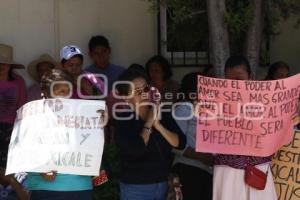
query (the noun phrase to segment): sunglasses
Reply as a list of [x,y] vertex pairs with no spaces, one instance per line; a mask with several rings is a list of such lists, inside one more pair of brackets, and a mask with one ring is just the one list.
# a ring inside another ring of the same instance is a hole
[[142,95],[140,94],[145,93],[149,92],[151,87],[149,86],[151,85],[146,85],[142,88],[139,88],[134,90],[134,95],[137,96]]

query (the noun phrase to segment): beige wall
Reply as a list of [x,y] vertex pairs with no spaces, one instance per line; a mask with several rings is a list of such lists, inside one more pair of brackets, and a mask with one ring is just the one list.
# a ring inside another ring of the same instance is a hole
[[[54,31],[54,24],[53,1],[30,0],[30,4],[28,0],[0,0],[0,43],[8,44],[14,47],[14,57],[16,61],[26,64],[40,53],[48,53],[52,55],[54,54],[54,46],[55,42]],[[24,73],[23,69],[22,71],[23,75]],[[28,80],[28,77],[25,78]]]
[[180,83],[183,77],[187,74],[191,72],[195,72],[201,70],[203,70],[199,67],[177,67],[173,69],[173,79],[174,79]]
[[[26,65],[33,59],[42,53],[48,53],[58,58],[60,48],[67,44],[76,44],[80,46],[87,56],[87,45],[90,36],[97,34],[102,34],[107,36],[111,42],[112,50],[111,58],[112,62],[126,67],[133,62],[144,64],[149,57],[156,53],[157,49],[156,24],[156,17],[153,13],[149,12],[149,5],[147,1],[139,0],[0,0],[0,43],[5,43],[14,46],[16,60]],[[300,72],[299,66],[298,68],[300,47],[300,29],[293,29],[294,21],[289,20],[280,24],[281,35],[275,37],[271,42],[271,61],[283,60],[287,62],[292,68],[293,73]],[[174,68],[174,79],[180,81],[186,73],[199,70],[199,68],[193,67],[182,67],[178,68]],[[263,77],[267,68],[259,68],[258,73],[259,77]],[[86,57],[85,66],[91,62],[86,55]],[[25,75],[28,85],[31,84],[30,78]],[[22,74],[26,74],[23,70]]]
[[[93,35],[102,34],[108,37],[111,43],[112,49],[111,59],[113,63],[119,64],[126,67],[133,62],[144,64],[147,59],[152,55],[156,53],[157,48],[156,31],[156,19],[153,13],[148,12],[149,5],[146,1],[136,0],[0,0],[0,43],[4,43],[14,46],[14,59],[26,65],[42,53],[48,53],[58,59],[59,49],[67,44],[78,44],[87,56],[87,47],[89,38]],[[27,84],[31,84],[30,78],[26,76],[24,70],[18,71],[25,76]],[[85,65],[89,64],[90,60],[86,58]]]
[[277,36],[272,40],[271,45],[271,60],[274,62],[280,60],[287,62],[290,66],[292,70],[292,73],[299,73],[300,71],[300,28],[297,29],[294,27],[295,23],[295,19],[291,19],[286,21],[281,22],[280,27],[279,25],[280,31],[280,35]]
[[147,2],[139,0],[59,0],[59,16],[60,42],[61,46],[72,43],[77,44],[83,48],[86,54],[87,43],[90,37],[96,34],[102,34],[108,37],[111,43],[112,49],[112,61],[126,67],[133,62],[141,63],[143,64],[147,58],[156,52],[156,23],[155,16],[147,10],[149,6]]

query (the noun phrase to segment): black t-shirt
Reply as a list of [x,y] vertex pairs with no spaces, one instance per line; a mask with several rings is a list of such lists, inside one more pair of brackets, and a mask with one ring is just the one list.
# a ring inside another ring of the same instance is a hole
[[[117,144],[120,148],[121,164],[121,182],[131,184],[149,184],[167,181],[172,160],[172,147],[155,128],[153,129],[147,146],[140,135],[144,126],[145,122],[140,118],[137,119],[134,112],[124,112],[118,114],[119,117],[127,117],[131,116],[131,118],[127,120],[116,120],[116,131],[115,139]],[[185,136],[172,117],[170,113],[162,113],[161,123],[165,128],[178,135],[179,139],[179,144],[178,149],[185,149],[186,140]]]

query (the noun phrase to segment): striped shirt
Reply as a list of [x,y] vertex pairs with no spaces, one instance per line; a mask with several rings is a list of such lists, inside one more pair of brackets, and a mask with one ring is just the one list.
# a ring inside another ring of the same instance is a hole
[[218,154],[215,159],[215,165],[224,165],[229,166],[233,168],[240,169],[245,169],[247,165],[253,165],[253,166],[270,162],[272,158],[272,156],[266,157],[245,156],[239,155],[230,155]]

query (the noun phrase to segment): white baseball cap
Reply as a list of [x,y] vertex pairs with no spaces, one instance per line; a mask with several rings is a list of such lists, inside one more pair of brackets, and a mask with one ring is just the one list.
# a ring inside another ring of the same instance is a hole
[[75,45],[68,45],[64,47],[63,47],[60,52],[60,57],[61,61],[63,59],[68,60],[74,56],[76,55],[80,55],[83,56],[83,54],[79,47]]

